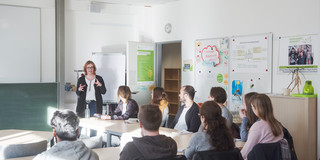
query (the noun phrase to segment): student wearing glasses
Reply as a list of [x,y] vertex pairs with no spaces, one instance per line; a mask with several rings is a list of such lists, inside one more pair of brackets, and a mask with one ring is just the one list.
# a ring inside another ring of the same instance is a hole
[[77,86],[76,95],[77,93],[78,97],[76,112],[79,117],[84,117],[84,112],[87,104],[89,105],[90,113],[90,117],[91,117],[96,113],[102,114],[102,103],[103,105],[102,94],[106,94],[106,89],[103,78],[101,76],[97,75],[96,74],[96,68],[95,63],[89,60],[85,63],[84,68],[85,76],[83,76],[78,79]]

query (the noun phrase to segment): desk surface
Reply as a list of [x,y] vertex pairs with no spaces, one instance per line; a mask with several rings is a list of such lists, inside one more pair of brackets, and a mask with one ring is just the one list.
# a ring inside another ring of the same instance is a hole
[[0,130],[0,145],[17,144],[24,144],[38,142],[43,140],[47,140],[48,141],[52,139],[53,135],[53,133],[51,132],[43,131],[39,131],[21,130],[12,129],[8,130]]
[[111,131],[121,133],[131,132],[136,130],[140,128],[138,123],[133,124],[129,124],[127,123],[123,120],[103,120],[91,117],[92,118],[82,118],[81,117],[79,126],[92,129],[96,129],[95,130],[104,132],[107,131]]

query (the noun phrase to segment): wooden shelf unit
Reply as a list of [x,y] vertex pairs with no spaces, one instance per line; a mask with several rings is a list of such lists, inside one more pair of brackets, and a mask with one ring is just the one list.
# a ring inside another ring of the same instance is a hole
[[175,115],[177,112],[180,106],[179,96],[179,92],[181,87],[181,69],[179,68],[165,68],[164,71],[164,88],[168,96],[170,106],[169,107],[169,112],[171,115]]
[[295,149],[298,159],[304,159],[309,160],[317,158],[317,98],[305,98],[301,97],[281,96],[277,96],[269,95],[273,105],[273,111],[276,118],[278,120],[288,129],[293,138]]

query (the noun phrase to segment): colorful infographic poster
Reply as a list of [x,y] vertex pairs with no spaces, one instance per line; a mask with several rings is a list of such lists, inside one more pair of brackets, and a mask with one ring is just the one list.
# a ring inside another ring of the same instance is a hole
[[227,91],[228,87],[228,60],[229,42],[229,38],[216,38],[214,39],[196,40],[195,45],[195,84],[195,88],[197,91],[195,100],[199,102],[203,102],[208,100],[209,95],[211,87],[219,86],[223,88]]
[[137,55],[137,81],[140,82],[145,82],[154,81],[154,51],[148,50],[138,50]]

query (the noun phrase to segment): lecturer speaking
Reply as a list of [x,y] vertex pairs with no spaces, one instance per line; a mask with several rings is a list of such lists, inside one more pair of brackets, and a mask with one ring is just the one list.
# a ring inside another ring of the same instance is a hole
[[90,111],[90,117],[91,117],[95,114],[93,113],[97,113],[101,114],[102,112],[102,103],[103,105],[102,94],[106,94],[106,88],[103,80],[101,76],[97,75],[96,74],[96,68],[95,64],[91,61],[90,60],[85,63],[84,68],[85,76],[81,76],[78,80],[76,93],[78,96],[76,112],[79,117],[84,117],[85,113],[84,113],[86,106],[86,104],[88,104]]

